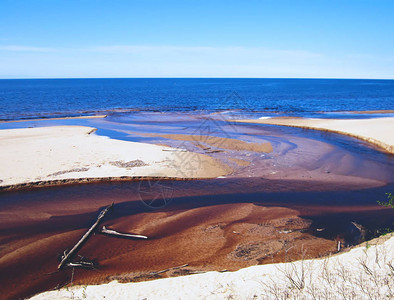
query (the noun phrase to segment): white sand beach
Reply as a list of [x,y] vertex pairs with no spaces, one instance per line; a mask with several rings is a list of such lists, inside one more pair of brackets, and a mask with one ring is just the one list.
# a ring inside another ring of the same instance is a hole
[[61,180],[80,180],[88,178],[96,179],[103,178],[138,177],[142,176],[147,177],[196,178],[210,178],[225,175],[231,170],[209,156],[185,151],[185,150],[142,143],[138,143],[111,139],[103,136],[99,136],[94,133],[95,128],[80,126],[57,126],[48,127],[0,130],[0,187],[46,183],[47,184]]
[[253,123],[277,125],[305,128],[338,133],[354,137],[368,142],[378,147],[384,151],[390,153],[394,153],[394,117],[381,118],[359,119],[316,119],[306,118],[284,117],[278,117],[276,118],[253,119],[243,120],[236,120],[236,122]]

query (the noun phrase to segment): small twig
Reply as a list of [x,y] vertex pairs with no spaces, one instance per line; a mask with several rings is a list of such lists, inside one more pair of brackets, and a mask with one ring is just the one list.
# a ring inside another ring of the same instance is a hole
[[74,272],[75,270],[73,266],[72,270],[72,274],[70,283],[72,286],[74,277]]
[[81,261],[79,262],[71,262],[66,264],[66,266],[71,267],[74,269],[76,267],[86,268],[90,269],[94,269],[94,263],[92,262],[87,262]]
[[101,233],[113,236],[125,237],[134,238],[146,239],[148,238],[147,236],[139,235],[130,234],[122,233],[118,232],[114,230],[108,229],[107,229],[104,225],[100,231],[100,233]]
[[188,266],[188,264],[184,264],[184,265],[174,267],[166,269],[160,271],[148,273],[151,275],[155,275],[167,272],[171,270],[179,269],[184,267]]

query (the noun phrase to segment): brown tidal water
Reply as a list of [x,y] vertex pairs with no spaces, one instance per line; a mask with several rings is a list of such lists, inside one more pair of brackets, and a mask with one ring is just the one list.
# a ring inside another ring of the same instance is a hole
[[[318,181],[312,185],[301,181],[268,180],[259,178],[236,178],[196,181],[161,181],[160,185],[170,188],[173,192],[166,206],[156,209],[149,208],[141,200],[141,182],[119,182],[44,188],[14,192],[0,193],[1,208],[0,231],[0,270],[1,292],[5,299],[23,297],[70,282],[72,270],[57,271],[58,257],[65,249],[70,249],[95,220],[99,211],[108,204],[115,202],[114,211],[105,218],[103,225],[120,231],[148,235],[149,241],[120,239],[97,235],[93,236],[78,253],[100,264],[97,271],[75,270],[73,284],[94,284],[114,279],[130,281],[151,279],[140,275],[187,263],[195,270],[234,270],[254,264],[284,261],[284,246],[273,244],[279,240],[295,246],[291,259],[298,259],[296,250],[307,246],[309,257],[318,257],[335,251],[337,239],[347,244],[352,238],[349,234],[349,227],[352,221],[366,228],[366,238],[371,237],[378,229],[392,227],[394,216],[393,210],[379,207],[375,200],[384,199],[384,193],[393,190],[393,185],[370,188],[357,187],[335,191],[336,185]],[[259,241],[274,248],[266,257],[264,245],[260,245],[255,257],[236,257],[236,250]],[[220,226],[220,232],[213,232],[208,240],[206,231]],[[262,231],[253,235],[253,229]],[[154,205],[161,206],[160,199]]]

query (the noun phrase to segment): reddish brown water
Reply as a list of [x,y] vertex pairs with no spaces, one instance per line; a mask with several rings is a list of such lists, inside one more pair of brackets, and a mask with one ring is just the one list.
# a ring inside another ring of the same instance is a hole
[[[122,232],[131,232],[149,236],[149,241],[118,239],[100,235],[93,236],[78,253],[100,263],[97,271],[75,270],[74,283],[84,284],[104,282],[111,279],[132,280],[144,273],[188,263],[192,269],[201,270],[237,269],[258,263],[266,263],[284,260],[284,244],[276,245],[275,241],[288,242],[295,246],[291,259],[296,259],[301,246],[308,247],[308,257],[316,257],[335,251],[337,239],[345,240],[350,221],[362,224],[371,234],[375,229],[388,227],[393,221],[393,211],[376,205],[376,198],[381,199],[385,192],[392,190],[393,186],[370,188],[353,187],[352,190],[332,191],[337,186],[318,181],[312,185],[294,181],[249,179],[221,179],[206,181],[186,181],[166,182],[161,184],[173,188],[173,198],[166,207],[154,211],[143,204],[138,196],[139,182],[112,183],[45,188],[27,191],[1,193],[2,216],[0,222],[0,267],[1,293],[4,298],[22,297],[69,282],[71,278],[71,270],[57,271],[57,257],[66,249],[70,249],[94,221],[100,209],[114,201],[115,209],[105,220],[104,225]],[[273,248],[263,256],[264,248],[254,257],[238,258],[235,254],[237,249],[262,240]],[[206,233],[212,227],[212,233]]]

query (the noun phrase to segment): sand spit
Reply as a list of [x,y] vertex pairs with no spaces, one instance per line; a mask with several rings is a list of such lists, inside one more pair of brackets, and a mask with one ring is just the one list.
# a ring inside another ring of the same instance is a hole
[[277,118],[250,120],[237,120],[237,122],[267,124],[278,125],[311,129],[333,132],[342,134],[357,138],[368,142],[378,147],[384,151],[389,153],[394,154],[394,117],[381,118],[361,119],[311,119],[291,117],[279,117]]
[[107,284],[92,286],[79,286],[43,293],[32,298],[41,300],[50,299],[149,299],[274,299],[286,297],[286,299],[334,299],[338,298],[367,299],[393,299],[394,282],[392,278],[394,255],[394,236],[392,235],[375,240],[344,253],[321,259],[301,260],[296,262],[265,265],[248,267],[235,272],[211,272],[181,277],[161,279],[147,282],[131,283],[120,283],[114,281]]
[[204,155],[171,148],[148,144],[116,140],[94,134],[95,128],[80,126],[56,126],[50,127],[0,130],[0,188],[4,189],[17,185],[21,186],[57,184],[69,181],[84,181],[88,178],[92,179],[136,177],[202,178],[212,178],[228,174],[231,170],[211,157]]
[[49,118],[30,119],[15,120],[9,121],[0,121],[0,123],[14,123],[23,122],[40,121],[59,120],[81,119],[92,119],[105,118],[108,116],[106,115],[96,115],[92,116],[86,116],[68,117]]
[[358,114],[389,114],[394,113],[394,110],[370,110],[368,111],[348,111],[349,113]]

